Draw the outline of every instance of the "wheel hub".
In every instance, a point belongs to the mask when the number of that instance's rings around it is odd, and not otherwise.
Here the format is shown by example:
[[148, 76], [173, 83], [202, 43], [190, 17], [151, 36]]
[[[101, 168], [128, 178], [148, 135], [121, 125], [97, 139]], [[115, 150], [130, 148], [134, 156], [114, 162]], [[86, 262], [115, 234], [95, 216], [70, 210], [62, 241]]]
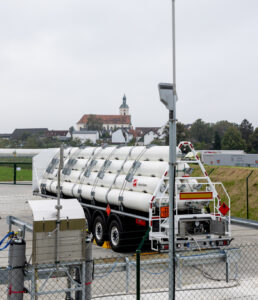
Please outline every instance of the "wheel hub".
[[98, 240], [101, 240], [103, 235], [103, 231], [102, 224], [99, 222], [96, 223], [95, 231], [95, 235]]
[[117, 228], [116, 227], [112, 227], [111, 232], [111, 240], [113, 245], [116, 246], [119, 244], [119, 232]]

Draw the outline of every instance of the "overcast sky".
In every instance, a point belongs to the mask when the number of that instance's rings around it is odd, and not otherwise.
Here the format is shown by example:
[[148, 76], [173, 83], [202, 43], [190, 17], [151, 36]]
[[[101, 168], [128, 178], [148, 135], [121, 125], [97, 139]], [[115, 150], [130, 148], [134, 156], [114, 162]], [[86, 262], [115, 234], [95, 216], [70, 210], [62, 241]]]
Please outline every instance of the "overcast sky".
[[[85, 113], [106, 114], [117, 114], [125, 92], [132, 117], [132, 126], [161, 126], [167, 121], [167, 111], [159, 101], [157, 85], [160, 82], [171, 82], [171, 0], [17, 0], [7, 1], [1, 0], [0, 5], [0, 133], [12, 132], [15, 128], [38, 127], [46, 127], [50, 129], [66, 129], [75, 124]], [[177, 54], [178, 104], [177, 117], [181, 122], [190, 123], [200, 117], [207, 122], [226, 120], [239, 123], [246, 117], [257, 128], [258, 121], [258, 0], [176, 0], [177, 28]]]

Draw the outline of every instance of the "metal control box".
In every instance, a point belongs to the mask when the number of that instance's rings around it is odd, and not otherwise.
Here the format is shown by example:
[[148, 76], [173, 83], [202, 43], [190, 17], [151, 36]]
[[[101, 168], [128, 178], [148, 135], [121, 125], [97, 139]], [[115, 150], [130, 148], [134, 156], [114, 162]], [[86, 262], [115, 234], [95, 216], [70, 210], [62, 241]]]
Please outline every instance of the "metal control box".
[[[57, 200], [34, 200], [29, 202], [33, 215], [33, 231], [32, 254], [32, 263], [34, 264], [55, 263], [56, 255], [56, 243], [57, 213], [56, 208]], [[62, 208], [60, 212], [60, 224], [59, 245], [58, 249], [60, 262], [65, 261], [80, 261], [85, 259], [85, 248], [86, 222], [84, 212], [80, 204], [77, 199], [60, 200]]]

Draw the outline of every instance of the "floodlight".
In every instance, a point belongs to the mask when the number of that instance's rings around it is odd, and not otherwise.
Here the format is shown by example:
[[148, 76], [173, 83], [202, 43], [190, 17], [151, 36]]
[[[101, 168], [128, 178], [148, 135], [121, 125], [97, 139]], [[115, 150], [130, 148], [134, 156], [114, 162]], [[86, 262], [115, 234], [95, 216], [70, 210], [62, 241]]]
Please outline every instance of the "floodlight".
[[160, 100], [166, 107], [169, 110], [174, 110], [175, 106], [176, 97], [174, 96], [173, 89], [173, 85], [168, 83], [160, 83], [158, 86], [159, 90]]

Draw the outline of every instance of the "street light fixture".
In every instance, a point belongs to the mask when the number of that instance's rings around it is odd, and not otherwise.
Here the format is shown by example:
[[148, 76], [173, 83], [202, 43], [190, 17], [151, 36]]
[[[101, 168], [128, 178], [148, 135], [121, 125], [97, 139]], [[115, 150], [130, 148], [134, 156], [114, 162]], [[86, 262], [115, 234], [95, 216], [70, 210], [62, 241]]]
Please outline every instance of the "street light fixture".
[[169, 300], [175, 300], [175, 245], [174, 241], [175, 231], [175, 221], [174, 217], [175, 205], [175, 185], [176, 163], [176, 103], [177, 99], [176, 84], [176, 53], [175, 30], [175, 0], [171, 0], [172, 2], [172, 60], [173, 64], [172, 69], [172, 76], [173, 82], [172, 84], [166, 83], [159, 83], [159, 89], [160, 101], [164, 104], [169, 111]]

